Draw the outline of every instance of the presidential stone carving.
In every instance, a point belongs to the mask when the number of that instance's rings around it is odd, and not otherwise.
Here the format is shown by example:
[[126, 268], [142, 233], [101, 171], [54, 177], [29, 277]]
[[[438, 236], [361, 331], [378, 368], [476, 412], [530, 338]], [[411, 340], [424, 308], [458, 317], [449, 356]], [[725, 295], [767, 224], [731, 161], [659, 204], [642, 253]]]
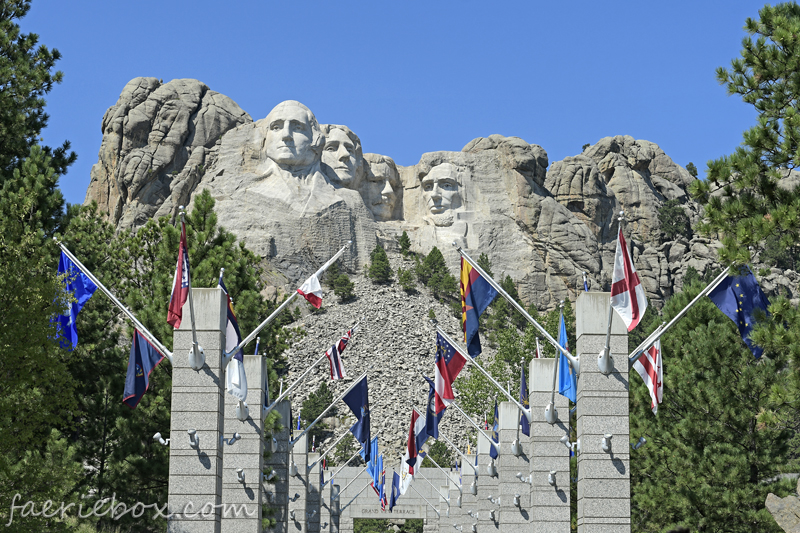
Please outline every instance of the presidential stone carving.
[[[129, 82], [116, 105], [109, 109], [103, 121], [103, 142], [86, 201], [96, 200], [118, 227], [135, 229], [152, 216], [174, 216], [178, 205], [187, 205], [200, 191], [208, 189], [216, 200], [218, 220], [264, 259], [273, 286], [293, 287], [350, 239], [353, 243], [342, 260], [345, 269], [360, 273], [378, 241], [390, 249], [404, 230], [408, 232], [414, 252], [426, 254], [437, 245], [455, 275], [459, 264], [453, 241], [473, 254], [487, 254], [498, 271], [513, 278], [525, 304], [547, 309], [580, 290], [584, 270], [598, 290], [608, 290], [617, 234], [616, 213], [623, 208], [629, 216], [625, 231], [634, 243], [632, 254], [650, 300], [656, 307], [677, 288], [690, 265], [701, 273], [716, 267], [715, 241], [696, 236], [667, 242], [659, 231], [658, 208], [668, 199], [678, 199], [694, 223], [700, 216], [699, 206], [690, 200], [686, 191], [694, 178], [653, 143], [622, 136], [604, 138], [577, 155], [550, 164], [545, 149], [516, 137], [493, 135], [473, 139], [459, 151], [429, 152], [411, 166], [398, 165], [387, 155], [363, 154], [362, 140], [345, 125], [320, 124], [312, 111], [297, 100], [278, 103], [264, 119], [255, 122], [231, 100], [192, 80], [175, 80], [164, 85], [154, 78], [138, 78]], [[796, 295], [798, 276], [787, 271], [764, 278], [765, 290], [783, 285]]]

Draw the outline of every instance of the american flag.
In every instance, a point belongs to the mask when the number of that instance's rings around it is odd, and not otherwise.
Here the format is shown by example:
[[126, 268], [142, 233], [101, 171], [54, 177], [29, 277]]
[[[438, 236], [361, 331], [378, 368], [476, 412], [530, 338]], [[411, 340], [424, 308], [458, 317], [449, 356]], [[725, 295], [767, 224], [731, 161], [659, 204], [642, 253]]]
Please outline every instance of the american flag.
[[339, 341], [325, 352], [330, 364], [330, 374], [332, 380], [338, 380], [347, 377], [341, 359], [341, 354], [346, 347], [352, 335], [352, 329], [349, 329], [342, 337]]

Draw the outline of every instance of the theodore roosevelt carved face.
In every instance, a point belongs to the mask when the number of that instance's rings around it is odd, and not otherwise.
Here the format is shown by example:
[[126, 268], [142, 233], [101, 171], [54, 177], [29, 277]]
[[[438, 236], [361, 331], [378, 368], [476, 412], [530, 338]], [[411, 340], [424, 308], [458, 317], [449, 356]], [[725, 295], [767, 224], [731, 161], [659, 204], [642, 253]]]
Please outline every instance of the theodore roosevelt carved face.
[[453, 210], [458, 209], [462, 204], [458, 171], [456, 167], [448, 162], [433, 167], [427, 174], [420, 176], [420, 180], [423, 198], [426, 204], [429, 217], [436, 226], [449, 226], [453, 224]]
[[312, 112], [304, 105], [297, 101], [289, 100], [281, 103], [271, 110], [266, 119], [266, 129], [264, 149], [265, 154], [283, 169], [295, 174], [309, 168], [319, 161], [322, 145], [324, 138], [317, 121]]

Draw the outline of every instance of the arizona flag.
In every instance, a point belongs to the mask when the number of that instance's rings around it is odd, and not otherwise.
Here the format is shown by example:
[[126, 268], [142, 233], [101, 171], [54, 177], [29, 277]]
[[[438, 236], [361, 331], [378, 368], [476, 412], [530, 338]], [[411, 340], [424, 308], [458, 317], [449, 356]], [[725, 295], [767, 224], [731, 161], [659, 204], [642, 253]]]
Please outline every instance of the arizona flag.
[[435, 376], [434, 380], [435, 388], [435, 412], [438, 416], [454, 399], [454, 394], [451, 386], [466, 363], [466, 357], [454, 348], [441, 334], [437, 332], [437, 347], [435, 363]]
[[625, 323], [629, 332], [639, 323], [647, 307], [647, 299], [640, 280], [630, 257], [625, 239], [620, 228], [619, 232], [614, 265], [611, 293], [611, 305]]
[[662, 403], [663, 397], [663, 366], [660, 340], [657, 340], [651, 348], [641, 355], [633, 365], [636, 370], [641, 376], [650, 393], [651, 399], [651, 407], [654, 413], [657, 413], [658, 408], [658, 404]]
[[149, 376], [153, 369], [165, 358], [139, 331], [135, 329], [128, 365], [123, 398], [123, 402], [131, 408], [135, 409], [145, 393], [149, 386]]
[[352, 328], [343, 335], [339, 341], [325, 352], [330, 364], [330, 374], [332, 380], [338, 380], [347, 377], [341, 359], [341, 354], [346, 347], [352, 335]]
[[414, 407], [412, 410], [411, 423], [409, 431], [407, 445], [406, 462], [409, 466], [409, 473], [413, 475], [415, 473], [414, 466], [417, 462], [418, 455], [428, 437], [426, 429], [426, 418], [421, 415]]
[[470, 356], [475, 357], [481, 353], [480, 339], [478, 333], [480, 316], [497, 295], [497, 290], [485, 279], [462, 257], [461, 262], [460, 290], [462, 306], [462, 328], [464, 332], [464, 339], [467, 346], [467, 351]]
[[[241, 401], [246, 401], [247, 395], [247, 383], [243, 361], [243, 350], [239, 350], [228, 363], [226, 370], [226, 386], [227, 392]], [[227, 300], [227, 320], [226, 333], [225, 352], [228, 353], [237, 347], [241, 340], [241, 336], [237, 319], [232, 306], [232, 301], [225, 286], [221, 275], [217, 286], [225, 292]]]
[[313, 306], [318, 309], [321, 307], [322, 301], [322, 291], [320, 283], [316, 273], [303, 283], [301, 287], [296, 290], [301, 295]]
[[185, 223], [182, 221], [182, 228], [180, 240], [178, 258], [173, 283], [172, 291], [169, 304], [167, 322], [175, 328], [179, 328], [182, 320], [182, 309], [189, 295], [190, 270]]

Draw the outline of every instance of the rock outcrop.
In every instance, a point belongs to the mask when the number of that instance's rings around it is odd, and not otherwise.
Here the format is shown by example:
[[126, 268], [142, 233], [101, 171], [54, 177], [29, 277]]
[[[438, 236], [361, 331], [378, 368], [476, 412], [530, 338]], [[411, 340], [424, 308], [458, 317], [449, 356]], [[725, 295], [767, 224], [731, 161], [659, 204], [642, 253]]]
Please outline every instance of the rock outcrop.
[[[487, 253], [497, 271], [515, 280], [522, 300], [543, 310], [554, 307], [560, 299], [575, 298], [585, 271], [594, 290], [609, 290], [620, 209], [625, 211], [626, 223], [623, 229], [648, 297], [657, 309], [681, 284], [690, 266], [702, 274], [716, 268], [718, 241], [694, 235], [665, 239], [657, 213], [666, 200], [678, 200], [692, 225], [700, 220], [700, 206], [691, 200], [687, 189], [695, 178], [674, 162], [656, 144], [626, 136], [605, 137], [579, 154], [550, 164], [545, 149], [516, 137], [493, 135], [471, 141], [459, 152], [424, 153], [416, 166], [396, 166], [390, 157], [363, 153], [361, 139], [345, 126], [319, 124], [310, 109], [295, 101], [281, 102], [266, 118], [255, 122], [231, 100], [194, 80], [174, 80], [164, 85], [151, 77], [132, 80], [103, 118], [103, 142], [85, 201], [96, 200], [119, 228], [135, 228], [153, 216], [175, 216], [178, 204], [190, 205], [192, 196], [207, 188], [216, 199], [219, 221], [265, 260], [286, 291], [292, 289], [346, 242], [352, 240], [343, 264], [351, 273], [363, 269], [376, 242], [391, 242], [407, 230], [416, 252], [427, 253], [436, 245], [443, 253], [454, 275], [459, 268], [454, 242], [474, 256]], [[765, 291], [786, 291], [797, 299], [797, 273], [775, 269], [764, 280]], [[301, 125], [299, 131], [280, 130], [290, 123]]]
[[[782, 498], [770, 493], [767, 497], [765, 504], [770, 513], [781, 528], [787, 533], [800, 533], [800, 500], [797, 495], [792, 495]], [[800, 494], [800, 479], [797, 486], [797, 493]]]

